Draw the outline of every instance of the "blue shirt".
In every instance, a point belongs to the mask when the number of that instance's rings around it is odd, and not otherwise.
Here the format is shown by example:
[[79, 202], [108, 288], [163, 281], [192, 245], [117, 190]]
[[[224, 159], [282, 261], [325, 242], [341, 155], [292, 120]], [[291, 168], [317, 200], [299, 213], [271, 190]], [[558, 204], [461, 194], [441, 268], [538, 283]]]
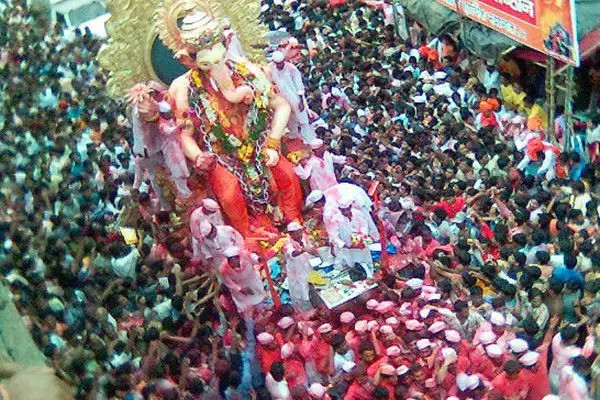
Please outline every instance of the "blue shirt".
[[410, 122], [407, 116], [403, 113], [395, 117], [390, 121], [393, 123], [401, 122], [400, 123], [406, 128], [408, 128], [410, 124]]
[[569, 176], [571, 180], [578, 180], [580, 179], [582, 174], [585, 167], [585, 162], [581, 162], [577, 164], [573, 166], [572, 166], [569, 172]]
[[41, 107], [41, 108], [50, 109], [56, 109], [58, 105], [58, 97], [52, 93], [51, 89], [47, 88], [40, 96], [40, 100], [39, 103]]
[[560, 281], [564, 284], [571, 280], [576, 280], [582, 289], [585, 285], [585, 281], [583, 276], [580, 272], [573, 269], [569, 269], [565, 267], [558, 267], [553, 270], [553, 274], [552, 276]]

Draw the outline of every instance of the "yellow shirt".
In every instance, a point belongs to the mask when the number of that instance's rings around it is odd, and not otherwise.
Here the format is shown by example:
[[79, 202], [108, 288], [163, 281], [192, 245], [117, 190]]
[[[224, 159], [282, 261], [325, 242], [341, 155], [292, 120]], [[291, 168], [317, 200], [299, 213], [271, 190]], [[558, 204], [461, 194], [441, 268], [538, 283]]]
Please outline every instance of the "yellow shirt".
[[482, 290], [482, 295], [485, 296], [492, 296], [496, 295], [496, 293], [491, 286], [488, 286], [483, 280], [479, 279], [477, 279], [477, 281], [475, 285], [481, 288]]
[[526, 96], [525, 92], [517, 93], [511, 84], [506, 85], [501, 85], [501, 93], [505, 106], [511, 110], [524, 111], [524, 104], [523, 102]]
[[544, 129], [547, 129], [548, 125], [547, 117], [544, 110], [540, 105], [536, 103], [531, 108], [528, 113], [528, 120], [537, 119], [541, 120], [541, 124]]

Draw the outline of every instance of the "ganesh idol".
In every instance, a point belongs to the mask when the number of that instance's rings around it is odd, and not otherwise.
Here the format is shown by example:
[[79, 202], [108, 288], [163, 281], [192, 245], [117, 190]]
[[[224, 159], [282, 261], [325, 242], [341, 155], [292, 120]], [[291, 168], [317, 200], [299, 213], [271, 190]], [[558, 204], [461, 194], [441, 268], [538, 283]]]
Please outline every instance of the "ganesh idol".
[[[178, 123], [181, 127], [180, 140], [183, 152], [191, 166], [205, 178], [208, 187], [218, 202], [229, 223], [244, 235], [248, 235], [265, 221], [283, 223], [301, 219], [302, 194], [300, 184], [291, 164], [281, 153], [280, 143], [284, 135], [291, 110], [290, 105], [272, 88], [261, 67], [244, 59], [228, 57], [228, 50], [223, 39], [223, 21], [197, 7], [184, 15], [171, 15], [162, 27], [161, 38], [175, 53], [180, 62], [190, 69], [172, 82], [169, 93]], [[179, 18], [181, 26], [176, 25]]]

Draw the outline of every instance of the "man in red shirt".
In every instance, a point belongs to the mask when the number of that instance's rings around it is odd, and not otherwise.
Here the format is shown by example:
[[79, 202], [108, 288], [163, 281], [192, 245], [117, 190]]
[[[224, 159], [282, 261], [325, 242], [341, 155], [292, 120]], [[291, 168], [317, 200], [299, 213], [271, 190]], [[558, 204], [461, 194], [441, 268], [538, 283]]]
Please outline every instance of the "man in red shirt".
[[319, 326], [317, 339], [314, 350], [314, 359], [317, 372], [323, 377], [327, 377], [332, 375], [334, 371], [333, 364], [333, 349], [329, 342], [332, 335], [332, 328], [330, 324], [326, 323]]
[[375, 348], [371, 342], [366, 341], [361, 343], [359, 347], [359, 353], [361, 362], [364, 363], [367, 368], [367, 375], [371, 378], [373, 378], [377, 372], [379, 368], [388, 357], [378, 357], [377, 353]]
[[[525, 399], [534, 400], [540, 400], [544, 398], [544, 396], [550, 393], [550, 386], [549, 382], [546, 358], [541, 357], [540, 353], [534, 352], [528, 352], [520, 358], [519, 362], [524, 366], [523, 373], [526, 382], [529, 389]], [[547, 346], [546, 349], [544, 356], [547, 357]]]
[[298, 357], [293, 343], [290, 342], [285, 344], [281, 347], [281, 359], [282, 357], [285, 372], [285, 376], [289, 387], [291, 389], [299, 385], [302, 386], [307, 386], [308, 382], [305, 370], [304, 364]]
[[512, 400], [524, 400], [529, 389], [527, 385], [528, 383], [519, 362], [511, 359], [504, 364], [504, 371], [491, 382], [493, 388], [503, 394], [505, 398], [508, 398]]
[[346, 1], [347, 0], [329, 0], [329, 8], [333, 8], [345, 5]]
[[262, 372], [266, 374], [269, 373], [272, 363], [276, 361], [281, 361], [280, 350], [279, 346], [276, 341], [273, 335], [267, 332], [261, 332], [257, 337], [257, 357], [259, 361], [261, 368]]
[[479, 351], [475, 351], [471, 354], [478, 356], [471, 358], [473, 370], [482, 375], [487, 379], [490, 380], [494, 379], [501, 371], [505, 358], [502, 348], [496, 344], [492, 344], [485, 347], [485, 354], [481, 354]]
[[443, 192], [443, 196], [441, 200], [433, 207], [434, 209], [439, 208], [443, 209], [446, 212], [448, 219], [452, 219], [456, 217], [456, 214], [462, 210], [466, 204], [466, 202], [463, 197], [459, 196], [454, 197], [454, 192], [449, 189]]
[[529, 352], [519, 358], [519, 362], [525, 367], [523, 371], [529, 390], [525, 400], [540, 400], [550, 393], [550, 387], [547, 362], [549, 346], [552, 340], [554, 330], [559, 320], [554, 316], [550, 321], [548, 329], [543, 342], [537, 349], [537, 352]]
[[344, 395], [344, 400], [372, 400], [373, 398], [372, 393], [375, 387], [371, 379], [367, 375], [367, 370], [365, 364], [359, 364], [355, 369], [355, 377], [347, 391], [345, 397]]

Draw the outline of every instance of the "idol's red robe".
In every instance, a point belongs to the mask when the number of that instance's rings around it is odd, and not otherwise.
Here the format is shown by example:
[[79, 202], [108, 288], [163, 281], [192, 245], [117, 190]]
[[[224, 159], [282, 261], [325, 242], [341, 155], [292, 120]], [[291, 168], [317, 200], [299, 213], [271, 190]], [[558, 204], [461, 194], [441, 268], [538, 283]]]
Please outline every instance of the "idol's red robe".
[[[217, 163], [214, 169], [206, 173], [208, 183], [229, 223], [244, 236], [248, 234], [250, 226], [248, 200], [245, 196], [239, 179], [224, 165]], [[269, 181], [271, 189], [286, 221], [302, 220], [301, 211], [303, 201], [300, 181], [293, 170], [292, 164], [281, 154], [279, 161], [274, 167], [266, 168], [270, 174]], [[243, 141], [249, 134], [246, 127], [246, 117], [250, 107], [244, 103], [234, 104], [225, 99], [223, 95], [212, 86], [209, 79], [202, 79], [204, 94], [211, 104], [213, 109], [219, 109], [220, 120], [227, 121], [220, 124], [223, 131], [234, 136]], [[204, 127], [212, 126], [204, 114], [200, 112], [195, 117], [196, 130], [201, 133]], [[247, 84], [246, 79], [233, 69], [232, 74], [232, 79], [236, 87]], [[223, 149], [213, 148], [212, 152], [216, 154], [225, 154]], [[202, 145], [203, 139], [199, 138], [201, 148], [206, 151], [211, 151]]]

